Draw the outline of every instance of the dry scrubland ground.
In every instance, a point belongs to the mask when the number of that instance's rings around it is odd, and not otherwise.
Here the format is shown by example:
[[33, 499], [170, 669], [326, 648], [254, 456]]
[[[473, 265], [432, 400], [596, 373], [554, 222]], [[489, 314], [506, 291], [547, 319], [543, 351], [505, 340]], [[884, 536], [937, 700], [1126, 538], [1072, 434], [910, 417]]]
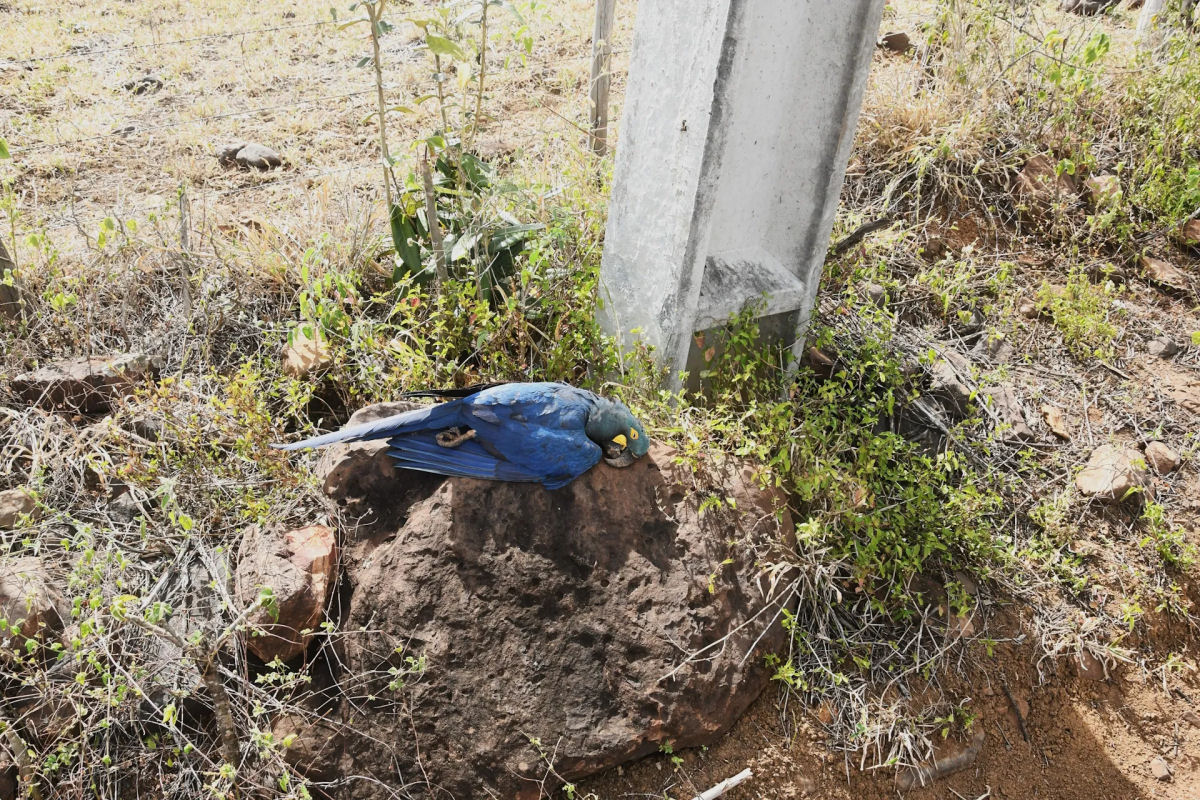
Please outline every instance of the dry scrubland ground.
[[[793, 648], [776, 665], [781, 690], [768, 692], [731, 733], [706, 750], [663, 755], [580, 784], [576, 795], [688, 797], [749, 765], [757, 776], [727, 797], [875, 797], [895, 794], [896, 771], [879, 766], [976, 752], [969, 766], [916, 796], [1194, 798], [1200, 790], [1195, 551], [1200, 488], [1193, 462], [1200, 403], [1196, 252], [1176, 232], [1200, 205], [1195, 43], [1137, 61], [1130, 12], [1080, 20], [1039, 3], [894, 2], [883, 25], [911, 36], [912, 50], [876, 54], [837, 235], [888, 214], [890, 223], [829, 260], [810, 360], [779, 404], [781, 372], [744, 320], [715, 363], [713, 398], [686, 398], [679, 413], [634, 361], [615, 385], [662, 437], [699, 461], [725, 449], [764, 460], [802, 522], [791, 564], [814, 576], [797, 598]], [[162, 380], [101, 419], [46, 414], [0, 386], [0, 489], [30, 487], [39, 509], [2, 533], [5, 549], [42, 555], [75, 604], [66, 671], [10, 660], [0, 663], [5, 690], [23, 701], [36, 780], [70, 797], [86, 793], [99, 759], [165, 793], [230, 792], [231, 776], [161, 742], [165, 726], [144, 724], [126, 684], [156, 653], [119, 598], [147, 594], [164, 564], [186, 552], [216, 564], [250, 522], [304, 523], [320, 511], [317, 488], [264, 445], [415, 386], [540, 377], [596, 385], [615, 373], [616, 355], [590, 325], [609, 164], [583, 152], [590, 4], [521, 5], [521, 19], [496, 10], [478, 152], [497, 164], [497, 178], [465, 206], [474, 226], [538, 222], [503, 300], [489, 304], [468, 280], [431, 295], [394, 278], [379, 183], [370, 70], [354, 67], [370, 49], [361, 27], [338, 30], [325, 7], [293, 2], [271, 8], [159, 3], [38, 4], [1, 5], [0, 127], [13, 159], [0, 163], [8, 232], [28, 310], [25, 321], [6, 321], [0, 347], [6, 377], [62, 355], [148, 350], [163, 357]], [[411, 102], [432, 90], [430, 57], [402, 7], [383, 42], [388, 103], [413, 108], [389, 116], [402, 181], [419, 141], [444, 125], [436, 101]], [[1081, 494], [1074, 478], [1095, 447], [1109, 443], [1140, 449], [1160, 440], [1182, 457], [1182, 467], [1145, 477], [1154, 499], [1107, 504]], [[275, 672], [279, 686], [252, 682], [241, 654], [221, 666], [244, 735], [285, 707], [303, 675]], [[288, 797], [301, 792], [276, 743], [256, 738], [252, 781]], [[256, 141], [279, 150], [284, 167], [263, 173], [222, 167], [212, 153], [231, 141]], [[328, 343], [318, 369], [298, 377], [281, 375], [280, 354], [299, 325]], [[447, 112], [453, 131], [470, 130], [471, 73], [452, 67]], [[1082, 180], [1114, 174], [1122, 193], [1096, 202]], [[635, 4], [620, 3], [615, 47], [628, 48]], [[113, 509], [122, 492], [150, 511], [132, 518]], [[135, 94], [123, 86], [151, 74], [162, 88]], [[217, 630], [237, 617], [220, 609]]]

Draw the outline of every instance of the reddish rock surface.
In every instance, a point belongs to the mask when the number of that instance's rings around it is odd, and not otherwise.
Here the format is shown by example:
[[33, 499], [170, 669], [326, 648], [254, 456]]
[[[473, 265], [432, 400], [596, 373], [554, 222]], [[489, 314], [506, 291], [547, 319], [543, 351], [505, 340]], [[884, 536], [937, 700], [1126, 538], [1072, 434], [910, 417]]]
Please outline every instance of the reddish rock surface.
[[1016, 191], [1019, 196], [1029, 201], [1046, 202], [1078, 195], [1080, 191], [1079, 181], [1073, 176], [1065, 172], [1059, 174], [1056, 168], [1056, 164], [1048, 155], [1036, 155], [1028, 160], [1016, 179]]
[[13, 391], [25, 402], [50, 410], [85, 413], [100, 413], [109, 410], [118, 399], [131, 393], [136, 386], [156, 376], [161, 368], [161, 360], [155, 356], [128, 353], [104, 356], [89, 356], [59, 360], [18, 376], [12, 382]]
[[61, 627], [61, 617], [58, 609], [62, 600], [52, 586], [42, 562], [35, 556], [21, 557], [0, 559], [0, 619], [5, 619], [8, 623], [6, 630], [0, 633], [0, 648], [21, 647], [25, 642], [16, 640], [14, 632], [21, 638], [35, 638], [44, 631]]
[[265, 662], [277, 658], [287, 661], [304, 651], [322, 620], [336, 579], [337, 561], [336, 533], [330, 528], [318, 525], [288, 531], [251, 529], [244, 539], [235, 578], [238, 600], [244, 605], [253, 604], [263, 586], [273, 591], [274, 609], [263, 607], [249, 617], [253, 633], [245, 637], [246, 646]]
[[[320, 462], [327, 492], [349, 519], [360, 518], [346, 545], [345, 567], [351, 593], [340, 647], [359, 694], [342, 702], [356, 716], [355, 731], [346, 730], [336, 773], [378, 777], [347, 785], [345, 797], [382, 798], [404, 781], [414, 794], [462, 797], [537, 797], [550, 758], [558, 777], [569, 780], [655, 752], [664, 741], [678, 748], [712, 743], [770, 683], [762, 656], [787, 648], [778, 619], [780, 597], [771, 597], [760, 567], [781, 535], [772, 494], [754, 487], [749, 469], [738, 465], [701, 477], [673, 464], [674, 452], [659, 445], [633, 466], [620, 471], [601, 464], [564, 489], [551, 492], [537, 485], [436, 478], [396, 469], [388, 464], [381, 442], [336, 446]], [[712, 492], [737, 504], [699, 514], [700, 503]], [[357, 423], [403, 409], [391, 404], [354, 415]]]
[[1149, 482], [1142, 454], [1133, 449], [1112, 445], [1103, 445], [1094, 450], [1085, 466], [1076, 477], [1076, 486], [1083, 495], [1107, 501], [1120, 501], [1128, 499], [1138, 504], [1142, 501], [1142, 488], [1148, 491]]

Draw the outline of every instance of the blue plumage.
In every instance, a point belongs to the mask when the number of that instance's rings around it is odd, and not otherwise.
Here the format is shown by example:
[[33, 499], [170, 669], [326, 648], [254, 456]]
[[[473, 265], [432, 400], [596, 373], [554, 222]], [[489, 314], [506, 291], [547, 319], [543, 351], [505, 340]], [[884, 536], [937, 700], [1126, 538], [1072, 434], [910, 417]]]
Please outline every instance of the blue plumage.
[[399, 467], [447, 475], [509, 481], [542, 483], [548, 490], [563, 487], [603, 459], [615, 466], [625, 466], [648, 451], [649, 441], [641, 425], [624, 405], [562, 383], [514, 383], [492, 386], [457, 399], [279, 447], [290, 450], [342, 442], [388, 439], [389, 452]]

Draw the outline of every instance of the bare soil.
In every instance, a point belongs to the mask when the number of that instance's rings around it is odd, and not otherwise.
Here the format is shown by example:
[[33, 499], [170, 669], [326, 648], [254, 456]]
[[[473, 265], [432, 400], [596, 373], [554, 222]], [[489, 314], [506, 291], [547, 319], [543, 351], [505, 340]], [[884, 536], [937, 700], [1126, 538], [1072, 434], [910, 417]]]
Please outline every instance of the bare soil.
[[[953, 679], [954, 688], [969, 698], [976, 715], [970, 735], [982, 730], [983, 746], [967, 767], [924, 787], [900, 793], [896, 782], [909, 771], [875, 766], [872, 755], [845, 749], [825, 737], [819, 709], [798, 708], [778, 691], [768, 690], [720, 741], [708, 749], [685, 751], [677, 768], [666, 754], [581, 782], [580, 789], [603, 798], [654, 797], [690, 798], [749, 766], [755, 776], [724, 796], [732, 800], [810, 798], [825, 800], [871, 800], [900, 796], [919, 798], [1051, 798], [1055, 800], [1130, 800], [1134, 798], [1193, 800], [1200, 796], [1200, 683], [1193, 672], [1185, 677], [1126, 669], [1085, 677], [1074, 667], [1041, 675], [1028, 645], [1000, 644], [988, 658], [981, 643], [971, 646], [973, 663]], [[1194, 635], [1177, 627], [1166, 637], [1190, 663], [1198, 656]], [[963, 752], [969, 745], [959, 733], [937, 746], [939, 760]], [[994, 635], [1019, 636], [1022, 626], [1009, 620], [993, 624]], [[1167, 781], [1155, 777], [1150, 764], [1161, 757], [1172, 771]]]

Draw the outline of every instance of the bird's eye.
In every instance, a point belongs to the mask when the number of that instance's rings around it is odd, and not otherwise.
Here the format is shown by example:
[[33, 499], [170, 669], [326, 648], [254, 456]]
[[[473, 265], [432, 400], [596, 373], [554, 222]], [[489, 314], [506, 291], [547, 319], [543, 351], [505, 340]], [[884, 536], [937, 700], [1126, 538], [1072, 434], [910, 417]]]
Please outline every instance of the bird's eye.
[[636, 440], [640, 437], [636, 429], [631, 428], [629, 432], [630, 439]]
[[627, 441], [625, 436], [619, 434], [611, 440], [618, 445], [623, 448], [627, 446]]

